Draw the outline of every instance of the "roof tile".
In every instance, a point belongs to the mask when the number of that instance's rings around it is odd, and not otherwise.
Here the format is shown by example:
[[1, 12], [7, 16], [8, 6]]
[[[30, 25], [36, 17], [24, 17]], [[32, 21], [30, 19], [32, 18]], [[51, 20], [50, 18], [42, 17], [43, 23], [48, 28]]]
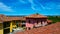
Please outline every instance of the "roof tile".
[[23, 32], [25, 33], [21, 32], [17, 32], [16, 34], [60, 34], [60, 22], [58, 23], [53, 24], [46, 26], [42, 27], [33, 29], [26, 31]]

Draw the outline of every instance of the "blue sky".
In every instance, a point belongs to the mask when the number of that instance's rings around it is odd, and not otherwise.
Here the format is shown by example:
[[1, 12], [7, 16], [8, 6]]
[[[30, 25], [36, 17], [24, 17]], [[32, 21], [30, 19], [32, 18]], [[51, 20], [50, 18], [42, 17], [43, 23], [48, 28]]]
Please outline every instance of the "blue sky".
[[0, 0], [0, 14], [11, 15], [26, 15], [38, 13], [44, 15], [60, 15], [60, 0]]

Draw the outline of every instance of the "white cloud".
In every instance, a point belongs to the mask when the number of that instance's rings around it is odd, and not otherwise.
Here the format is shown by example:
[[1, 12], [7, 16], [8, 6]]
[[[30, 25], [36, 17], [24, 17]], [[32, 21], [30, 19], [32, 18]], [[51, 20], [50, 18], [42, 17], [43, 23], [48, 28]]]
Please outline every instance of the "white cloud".
[[35, 2], [34, 4], [33, 0], [28, 0], [31, 4], [31, 8], [32, 10], [36, 10], [35, 6]]
[[35, 11], [36, 9], [37, 11], [36, 4], [34, 2], [34, 0], [25, 0], [27, 1], [23, 0], [18, 0], [22, 3], [25, 4], [29, 2], [30, 4], [31, 2], [31, 9]]
[[23, 0], [20, 0], [18, 1], [24, 4], [29, 3]]
[[22, 3], [24, 3], [26, 2], [22, 0], [18, 0]]
[[0, 2], [0, 11], [2, 11], [13, 12], [13, 9], [12, 11], [11, 7], [6, 6], [4, 3]]
[[[31, 3], [31, 7], [33, 10], [38, 10], [38, 7], [37, 6], [38, 4], [36, 4], [34, 3], [34, 0], [29, 0], [30, 3]], [[45, 7], [41, 3], [39, 4], [42, 9], [45, 9]], [[39, 2], [38, 3], [39, 3]], [[37, 8], [36, 7], [37, 7]], [[40, 8], [39, 9], [40, 9]]]

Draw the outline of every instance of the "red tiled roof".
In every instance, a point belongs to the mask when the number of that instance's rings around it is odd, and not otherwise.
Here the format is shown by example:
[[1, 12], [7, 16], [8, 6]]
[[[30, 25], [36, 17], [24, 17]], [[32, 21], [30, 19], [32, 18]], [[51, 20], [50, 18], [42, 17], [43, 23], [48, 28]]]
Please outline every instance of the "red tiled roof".
[[[5, 22], [3, 21], [7, 21], [18, 20], [24, 20], [25, 22], [26, 18], [24, 17], [8, 17], [4, 15], [0, 15], [0, 23]], [[27, 16], [25, 17], [36, 18], [48, 18], [45, 16], [43, 16], [39, 14], [32, 14], [34, 15]], [[50, 22], [49, 20], [48, 22]]]
[[6, 16], [1, 14], [0, 17], [0, 23], [2, 23], [6, 17]]
[[51, 23], [53, 21], [51, 20], [47, 20], [48, 23]]
[[46, 18], [48, 17], [38, 14], [33, 14], [25, 17], [29, 18]]
[[8, 17], [12, 20], [25, 20], [25, 17]]
[[58, 23], [53, 24], [46, 26], [42, 27], [29, 30], [22, 32], [18, 32], [14, 34], [60, 34], [60, 22]]
[[8, 17], [4, 15], [0, 15], [0, 23], [5, 22], [3, 21], [7, 21], [18, 20], [25, 20], [25, 18], [23, 17]]
[[[4, 15], [1, 14], [0, 17], [0, 23], [5, 22], [3, 21], [7, 21], [18, 20], [26, 20], [26, 18], [24, 17], [8, 17]], [[43, 16], [39, 14], [33, 14], [29, 16], [25, 16], [27, 17], [32, 18], [48, 18], [45, 16]]]

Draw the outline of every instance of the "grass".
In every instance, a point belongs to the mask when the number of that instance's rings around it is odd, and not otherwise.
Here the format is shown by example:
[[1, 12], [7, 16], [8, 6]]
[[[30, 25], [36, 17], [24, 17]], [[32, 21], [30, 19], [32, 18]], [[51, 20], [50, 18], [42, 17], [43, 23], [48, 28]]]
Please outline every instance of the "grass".
[[52, 23], [60, 22], [60, 16], [48, 16], [48, 20], [52, 20], [53, 22]]

